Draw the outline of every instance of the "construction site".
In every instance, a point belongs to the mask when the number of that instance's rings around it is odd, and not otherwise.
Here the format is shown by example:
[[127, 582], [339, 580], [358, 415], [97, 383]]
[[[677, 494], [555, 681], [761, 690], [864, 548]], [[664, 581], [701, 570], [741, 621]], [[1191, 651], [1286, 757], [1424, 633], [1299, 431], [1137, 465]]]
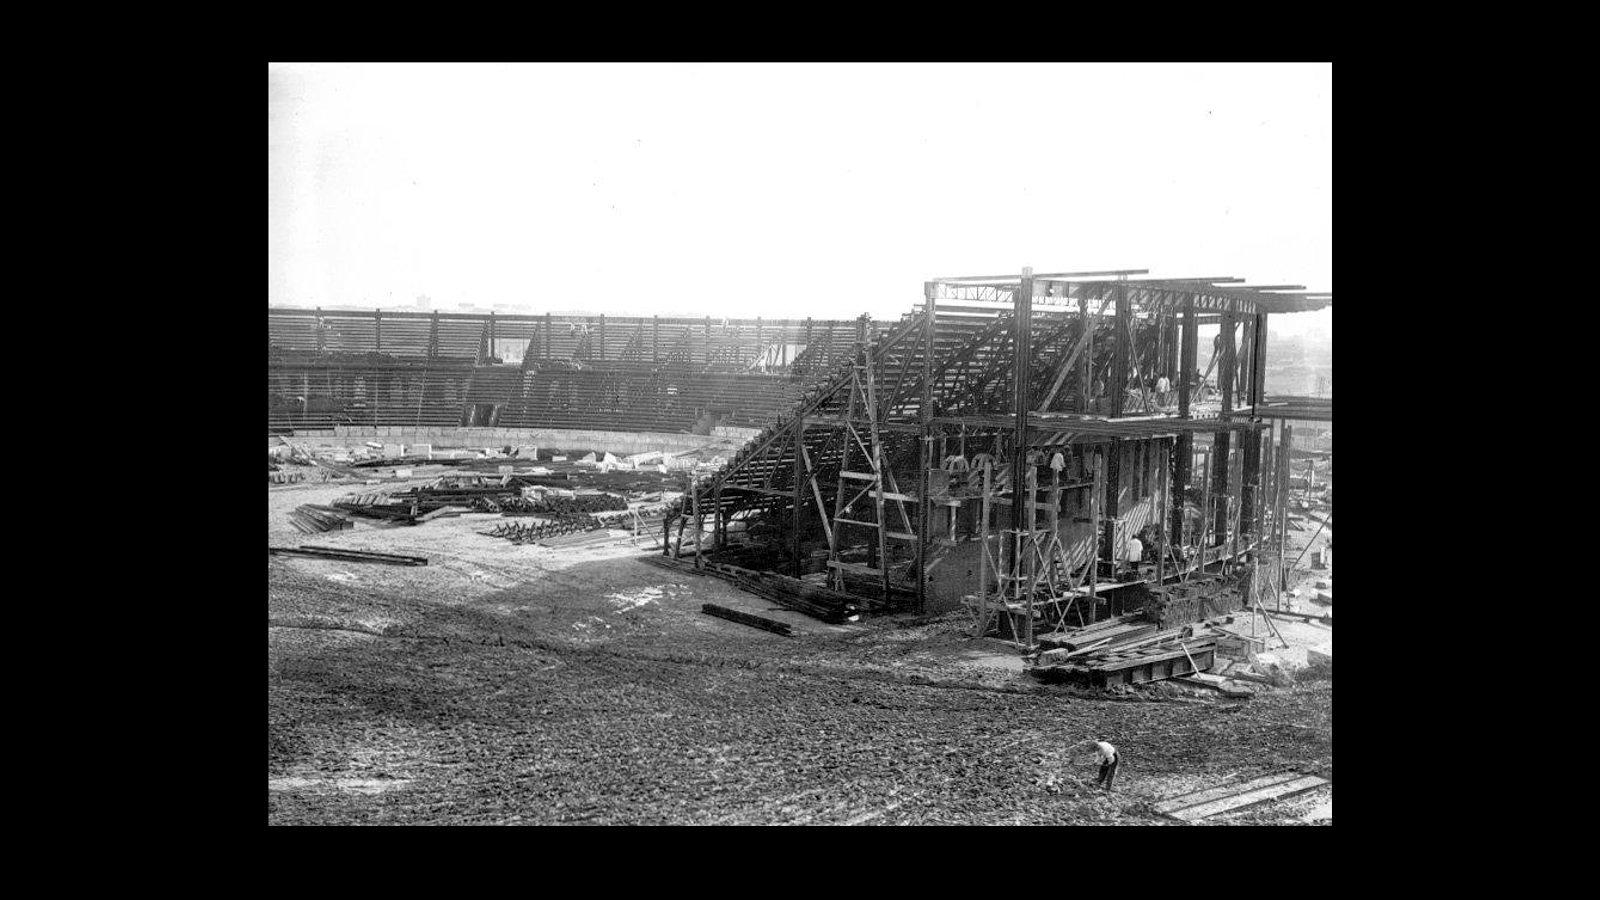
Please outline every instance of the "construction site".
[[[905, 285], [904, 313], [893, 319], [650, 317], [273, 306], [268, 309], [269, 821], [274, 824], [1332, 824], [1332, 400], [1325, 390], [1278, 389], [1268, 323], [1331, 308], [1331, 293], [1231, 276], [1165, 276], [1143, 269], [1058, 272], [1025, 269], [1002, 275], [934, 277]], [[1110, 742], [1120, 755], [1114, 790], [1095, 786], [1095, 766], [1073, 758], [1081, 739]]]

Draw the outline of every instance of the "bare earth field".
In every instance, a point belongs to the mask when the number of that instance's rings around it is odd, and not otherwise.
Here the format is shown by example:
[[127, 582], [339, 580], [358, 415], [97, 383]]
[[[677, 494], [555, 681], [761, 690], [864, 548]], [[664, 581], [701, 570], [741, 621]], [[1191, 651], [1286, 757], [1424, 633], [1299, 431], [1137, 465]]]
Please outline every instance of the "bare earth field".
[[[1122, 696], [1080, 694], [1032, 682], [1005, 644], [965, 637], [960, 618], [883, 620], [835, 627], [783, 610], [716, 579], [676, 574], [638, 561], [645, 548], [563, 553], [482, 536], [500, 517], [479, 514], [403, 528], [359, 523], [354, 530], [307, 536], [292, 530], [285, 514], [299, 503], [325, 503], [357, 487], [304, 484], [269, 487], [269, 542], [348, 546], [430, 557], [430, 566], [414, 568], [268, 558], [268, 817], [274, 824], [1173, 824], [1151, 808], [1161, 798], [1288, 769], [1331, 765], [1331, 680], [1304, 682], [1238, 702], [1168, 684]], [[1331, 821], [1331, 788], [1211, 819], [1204, 824]], [[1125, 756], [1114, 793], [1094, 789], [1092, 763], [1065, 764], [1063, 749], [1074, 741], [1101, 735], [1119, 746]], [[703, 602], [714, 602], [794, 622], [796, 637], [787, 638], [702, 615]]]

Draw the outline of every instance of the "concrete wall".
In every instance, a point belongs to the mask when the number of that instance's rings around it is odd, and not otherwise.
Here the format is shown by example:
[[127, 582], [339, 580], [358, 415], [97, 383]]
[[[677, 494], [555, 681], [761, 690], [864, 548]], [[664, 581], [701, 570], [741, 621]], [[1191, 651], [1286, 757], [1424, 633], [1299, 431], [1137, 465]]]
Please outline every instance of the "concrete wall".
[[[473, 448], [532, 445], [562, 449], [605, 450], [624, 455], [650, 451], [685, 452], [714, 443], [742, 444], [760, 433], [757, 429], [715, 427], [711, 436], [676, 433], [632, 432], [555, 429], [440, 428], [338, 426], [327, 431], [298, 431], [289, 438], [296, 444], [312, 447], [333, 447], [354, 446], [370, 441], [392, 444], [431, 444], [434, 449]], [[277, 439], [268, 437], [269, 446], [278, 443]]]

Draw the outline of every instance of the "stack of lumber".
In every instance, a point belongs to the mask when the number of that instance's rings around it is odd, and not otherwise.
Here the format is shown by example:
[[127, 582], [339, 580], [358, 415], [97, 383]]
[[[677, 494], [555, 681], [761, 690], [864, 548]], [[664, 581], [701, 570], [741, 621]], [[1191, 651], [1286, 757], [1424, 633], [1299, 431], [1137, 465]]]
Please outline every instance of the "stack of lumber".
[[831, 624], [840, 624], [858, 619], [860, 614], [860, 599], [847, 594], [809, 584], [798, 579], [769, 572], [760, 572], [726, 564], [709, 563], [698, 569], [689, 561], [651, 555], [641, 558], [650, 564], [676, 571], [718, 577], [746, 590], [770, 600], [782, 607], [804, 613]]
[[1193, 627], [1161, 630], [1135, 640], [1124, 640], [1113, 645], [1090, 644], [1080, 649], [1041, 656], [1040, 664], [1030, 670], [1033, 675], [1047, 681], [1079, 681], [1102, 685], [1140, 683], [1193, 674], [1211, 667], [1215, 660], [1216, 636], [1209, 633], [1196, 634]]
[[1142, 614], [1136, 613], [1102, 620], [1082, 628], [1067, 630], [1038, 637], [1038, 642], [1045, 650], [1058, 649], [1077, 651], [1092, 648], [1117, 646], [1152, 635], [1160, 629], [1156, 623], [1144, 620]]
[[520, 487], [515, 485], [450, 485], [441, 483], [436, 486], [421, 487], [403, 491], [374, 493], [348, 496], [335, 502], [334, 507], [348, 514], [412, 525], [438, 517], [470, 512], [477, 501], [487, 499], [499, 501], [520, 496]]
[[1186, 582], [1149, 587], [1143, 616], [1166, 629], [1219, 616], [1241, 609], [1245, 604], [1244, 586], [1237, 580], [1211, 577], [1195, 577]]
[[316, 533], [353, 528], [354, 522], [330, 508], [311, 505], [301, 505], [289, 514], [290, 522], [302, 533]]

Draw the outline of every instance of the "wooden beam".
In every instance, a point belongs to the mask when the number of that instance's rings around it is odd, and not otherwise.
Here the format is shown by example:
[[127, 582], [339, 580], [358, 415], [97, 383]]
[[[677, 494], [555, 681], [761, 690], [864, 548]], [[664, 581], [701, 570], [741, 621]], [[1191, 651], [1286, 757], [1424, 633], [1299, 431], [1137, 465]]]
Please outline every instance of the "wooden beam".
[[1109, 385], [1110, 401], [1109, 416], [1122, 417], [1125, 406], [1131, 357], [1131, 337], [1133, 321], [1133, 312], [1126, 285], [1118, 284], [1115, 289], [1116, 312], [1115, 317], [1115, 334], [1113, 346], [1112, 376]]

